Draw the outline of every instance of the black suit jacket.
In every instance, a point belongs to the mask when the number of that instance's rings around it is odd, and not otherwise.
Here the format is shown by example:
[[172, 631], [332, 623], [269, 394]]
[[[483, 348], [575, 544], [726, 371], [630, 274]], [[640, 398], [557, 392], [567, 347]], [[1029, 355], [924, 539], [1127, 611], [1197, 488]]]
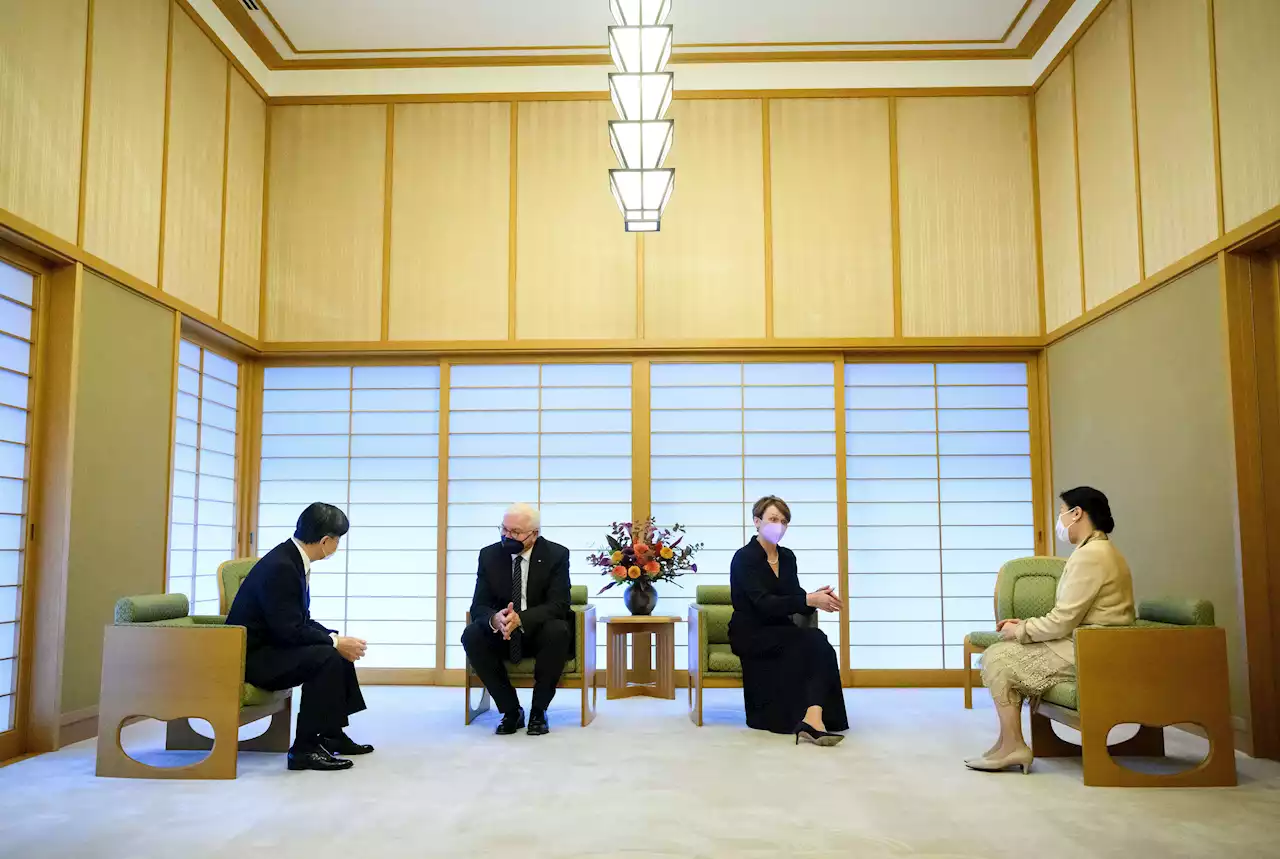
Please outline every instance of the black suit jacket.
[[[527, 568], [527, 608], [520, 612], [521, 625], [528, 635], [535, 635], [540, 626], [550, 619], [570, 620], [570, 552], [564, 547], [539, 536], [534, 545]], [[501, 542], [480, 549], [476, 586], [470, 612], [472, 620], [488, 625], [493, 614], [518, 601], [518, 595], [513, 595], [512, 556], [502, 548]]]
[[278, 545], [257, 562], [243, 581], [228, 612], [225, 624], [245, 626], [247, 630], [247, 651], [268, 647], [286, 648], [332, 643], [329, 630], [310, 618], [309, 610], [309, 593], [302, 556], [296, 545], [290, 540]]

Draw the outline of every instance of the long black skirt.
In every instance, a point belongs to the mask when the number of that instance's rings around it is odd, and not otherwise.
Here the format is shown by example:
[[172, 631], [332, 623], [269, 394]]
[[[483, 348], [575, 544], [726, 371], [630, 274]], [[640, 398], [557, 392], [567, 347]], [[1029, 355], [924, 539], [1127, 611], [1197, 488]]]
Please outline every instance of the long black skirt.
[[841, 684], [838, 659], [826, 636], [821, 630], [788, 624], [729, 629], [733, 652], [741, 659], [747, 726], [776, 733], [791, 733], [810, 706], [822, 706], [825, 728], [830, 731], [846, 731], [849, 726]]

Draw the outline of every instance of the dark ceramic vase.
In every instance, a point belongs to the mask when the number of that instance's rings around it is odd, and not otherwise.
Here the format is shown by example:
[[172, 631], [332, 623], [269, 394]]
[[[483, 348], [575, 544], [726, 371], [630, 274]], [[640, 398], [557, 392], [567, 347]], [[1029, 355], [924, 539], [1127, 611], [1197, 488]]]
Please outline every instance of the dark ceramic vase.
[[633, 615], [650, 615], [656, 606], [657, 595], [652, 583], [646, 580], [639, 580], [629, 585], [624, 594], [624, 603], [629, 612]]

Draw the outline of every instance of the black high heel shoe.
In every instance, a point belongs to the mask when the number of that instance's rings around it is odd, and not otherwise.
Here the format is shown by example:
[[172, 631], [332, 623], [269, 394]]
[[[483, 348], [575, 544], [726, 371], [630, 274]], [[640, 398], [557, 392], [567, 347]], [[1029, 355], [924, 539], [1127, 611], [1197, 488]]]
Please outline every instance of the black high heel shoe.
[[794, 727], [795, 741], [798, 746], [802, 736], [819, 746], [834, 746], [843, 741], [844, 735], [819, 730], [811, 726], [806, 722], [802, 720]]

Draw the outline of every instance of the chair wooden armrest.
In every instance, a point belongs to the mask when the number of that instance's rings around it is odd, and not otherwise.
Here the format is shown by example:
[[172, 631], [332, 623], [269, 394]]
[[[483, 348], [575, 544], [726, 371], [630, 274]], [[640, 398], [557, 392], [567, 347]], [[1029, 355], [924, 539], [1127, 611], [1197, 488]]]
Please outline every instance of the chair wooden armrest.
[[687, 664], [689, 699], [689, 715], [694, 724], [700, 727], [703, 723], [702, 712], [703, 686], [702, 665], [705, 654], [704, 649], [705, 630], [704, 613], [698, 604], [690, 604], [688, 614], [688, 637]]
[[596, 669], [597, 645], [597, 617], [595, 605], [588, 604], [577, 612], [580, 636], [577, 640], [579, 667], [582, 678], [581, 724], [584, 728], [595, 719], [597, 704]]
[[[97, 772], [98, 776], [161, 778], [234, 778], [247, 633], [243, 627], [215, 625], [162, 626], [125, 624], [105, 627], [97, 741]], [[168, 768], [149, 767], [127, 756], [120, 744], [120, 730], [132, 717], [148, 717], [163, 721], [190, 718], [205, 719], [214, 727], [214, 748], [208, 758], [188, 766]]]
[[[1085, 784], [1128, 786], [1223, 786], [1236, 784], [1236, 775], [1227, 668], [1226, 633], [1221, 627], [1189, 626], [1177, 628], [1083, 628], [1076, 631], [1078, 714]], [[1154, 775], [1121, 768], [1108, 753], [1107, 734], [1114, 726], [1132, 722], [1155, 729], [1177, 724], [1195, 724], [1204, 729], [1210, 744], [1209, 755], [1196, 768], [1173, 775]]]

